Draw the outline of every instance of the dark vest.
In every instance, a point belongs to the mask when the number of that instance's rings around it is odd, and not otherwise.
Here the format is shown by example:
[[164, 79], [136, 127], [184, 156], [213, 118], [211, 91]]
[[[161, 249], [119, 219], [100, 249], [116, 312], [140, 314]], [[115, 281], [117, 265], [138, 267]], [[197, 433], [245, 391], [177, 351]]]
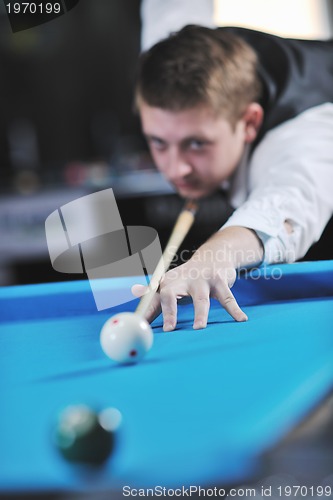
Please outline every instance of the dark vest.
[[333, 102], [333, 40], [323, 41], [288, 39], [243, 28], [225, 27], [220, 29], [230, 32], [244, 39], [257, 53], [259, 60], [259, 74], [262, 80], [264, 88], [263, 98], [261, 103], [265, 111], [265, 119], [260, 133], [260, 137], [270, 129], [308, 109], [326, 102]]

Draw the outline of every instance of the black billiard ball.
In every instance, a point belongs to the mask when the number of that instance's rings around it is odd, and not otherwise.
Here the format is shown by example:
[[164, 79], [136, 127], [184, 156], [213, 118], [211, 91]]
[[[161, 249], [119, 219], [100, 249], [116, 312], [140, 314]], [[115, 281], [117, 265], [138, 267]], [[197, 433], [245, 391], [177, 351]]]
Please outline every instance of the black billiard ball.
[[109, 425], [105, 425], [106, 419], [87, 405], [80, 404], [66, 407], [60, 414], [56, 426], [54, 436], [55, 443], [57, 448], [63, 457], [68, 461], [80, 464], [101, 465], [105, 462], [113, 451], [115, 438], [114, 432]]

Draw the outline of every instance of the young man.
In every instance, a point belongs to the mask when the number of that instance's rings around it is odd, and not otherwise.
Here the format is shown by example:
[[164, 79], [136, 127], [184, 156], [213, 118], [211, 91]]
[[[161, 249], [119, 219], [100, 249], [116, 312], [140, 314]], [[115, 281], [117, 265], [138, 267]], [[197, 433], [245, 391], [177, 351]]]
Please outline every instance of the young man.
[[162, 309], [165, 331], [174, 330], [177, 320], [177, 297], [192, 296], [195, 312], [194, 329], [204, 328], [207, 323], [210, 296], [216, 298], [235, 320], [244, 321], [248, 318], [238, 305], [231, 291], [238, 269], [265, 263], [290, 262], [302, 257], [313, 243], [318, 240], [333, 211], [333, 41], [324, 42], [291, 40], [240, 28], [211, 29], [197, 26], [188, 26], [159, 43], [142, 55], [136, 94], [136, 101], [145, 135], [157, 168], [185, 199], [198, 199], [208, 196], [221, 186], [229, 189], [231, 204], [237, 209], [225, 225], [194, 253], [190, 260], [165, 275], [147, 318], [151, 321]]

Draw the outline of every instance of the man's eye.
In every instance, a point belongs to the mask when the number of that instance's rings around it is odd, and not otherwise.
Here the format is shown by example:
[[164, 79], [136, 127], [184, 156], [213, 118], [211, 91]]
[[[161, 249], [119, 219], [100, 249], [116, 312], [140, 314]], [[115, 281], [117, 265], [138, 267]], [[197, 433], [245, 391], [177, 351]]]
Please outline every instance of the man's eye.
[[203, 148], [206, 144], [206, 142], [201, 140], [192, 139], [189, 143], [188, 145], [190, 150], [198, 150]]
[[155, 138], [151, 138], [149, 141], [150, 146], [154, 149], [158, 150], [162, 150], [165, 149], [166, 145], [165, 142], [159, 139]]

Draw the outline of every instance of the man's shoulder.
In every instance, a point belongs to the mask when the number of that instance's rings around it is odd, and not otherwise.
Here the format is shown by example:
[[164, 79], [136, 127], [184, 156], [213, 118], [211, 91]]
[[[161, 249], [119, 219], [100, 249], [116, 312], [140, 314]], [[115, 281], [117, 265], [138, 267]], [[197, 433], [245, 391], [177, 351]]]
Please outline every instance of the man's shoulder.
[[298, 46], [306, 48], [309, 47], [327, 48], [328, 49], [333, 46], [333, 38], [325, 40], [321, 39], [304, 39], [284, 37], [267, 32], [255, 30], [243, 27], [233, 26], [226, 26], [217, 28], [218, 30], [231, 33], [244, 39], [250, 44], [262, 43], [265, 42], [269, 44], [274, 44], [281, 47], [286, 46]]
[[284, 154], [288, 149], [290, 154], [298, 144], [299, 148], [306, 149], [307, 145], [315, 142], [317, 137], [323, 137], [328, 133], [332, 136], [333, 126], [333, 103], [328, 102], [308, 109], [296, 116], [269, 130], [256, 145], [252, 153], [252, 157], [260, 155], [262, 153], [270, 155], [273, 148], [276, 154]]

